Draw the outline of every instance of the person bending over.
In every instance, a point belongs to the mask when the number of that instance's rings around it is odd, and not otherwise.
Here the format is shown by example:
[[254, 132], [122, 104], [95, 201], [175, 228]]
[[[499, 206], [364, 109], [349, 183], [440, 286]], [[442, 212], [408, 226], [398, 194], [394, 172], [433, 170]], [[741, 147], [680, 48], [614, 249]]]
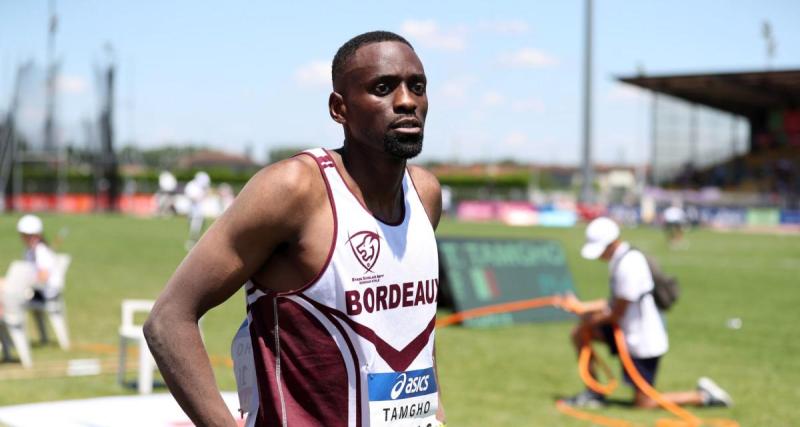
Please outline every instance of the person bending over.
[[[657, 307], [652, 293], [654, 286], [651, 272], [644, 254], [632, 248], [630, 244], [620, 239], [620, 228], [612, 219], [601, 217], [591, 221], [586, 230], [586, 241], [580, 253], [586, 259], [603, 261], [609, 264], [610, 299], [580, 302], [573, 295], [569, 304], [582, 313], [580, 321], [571, 334], [572, 342], [577, 352], [589, 340], [604, 342], [609, 345], [612, 354], [618, 354], [613, 334], [613, 325], [618, 325], [624, 335], [626, 345], [637, 370], [647, 383], [654, 386], [660, 360], [668, 349], [668, 337], [662, 314]], [[698, 381], [696, 390], [690, 391], [661, 393], [664, 398], [678, 405], [711, 406], [732, 406], [732, 397], [710, 379], [702, 376]], [[586, 407], [599, 407], [605, 404], [604, 396], [591, 390], [586, 390], [564, 401], [570, 405]], [[624, 382], [634, 388], [634, 406], [640, 408], [654, 408], [659, 405], [635, 385], [623, 368]]]

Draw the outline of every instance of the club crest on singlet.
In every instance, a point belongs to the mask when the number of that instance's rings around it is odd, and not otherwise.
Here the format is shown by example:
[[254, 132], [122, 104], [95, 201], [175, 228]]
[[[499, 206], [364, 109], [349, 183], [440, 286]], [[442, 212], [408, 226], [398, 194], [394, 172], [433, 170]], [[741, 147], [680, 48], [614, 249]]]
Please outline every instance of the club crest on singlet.
[[377, 261], [380, 253], [380, 237], [377, 233], [369, 231], [361, 231], [350, 236], [348, 242], [356, 259], [366, 269], [365, 273], [374, 271], [372, 269]]

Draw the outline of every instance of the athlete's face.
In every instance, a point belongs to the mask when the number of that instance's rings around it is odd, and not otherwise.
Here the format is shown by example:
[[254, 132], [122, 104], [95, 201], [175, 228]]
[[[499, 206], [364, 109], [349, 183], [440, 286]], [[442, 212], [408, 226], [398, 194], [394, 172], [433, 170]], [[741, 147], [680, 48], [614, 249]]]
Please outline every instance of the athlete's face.
[[370, 147], [380, 150], [396, 158], [405, 159], [414, 157], [421, 151], [428, 104], [426, 89], [426, 77], [420, 60], [410, 47], [401, 42], [379, 42], [363, 46], [350, 58], [338, 83], [336, 93], [332, 94], [332, 103], [338, 92], [341, 99], [341, 117], [335, 119], [344, 125], [347, 138], [352, 142], [363, 143]]

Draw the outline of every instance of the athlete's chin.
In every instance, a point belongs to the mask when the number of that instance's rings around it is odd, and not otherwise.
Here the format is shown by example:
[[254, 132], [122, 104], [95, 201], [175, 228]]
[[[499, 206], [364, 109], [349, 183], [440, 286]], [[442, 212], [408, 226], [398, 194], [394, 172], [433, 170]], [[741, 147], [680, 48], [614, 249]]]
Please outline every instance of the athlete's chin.
[[408, 133], [390, 132], [385, 135], [384, 142], [384, 146], [386, 153], [398, 159], [404, 160], [413, 158], [420, 154], [422, 150], [423, 140], [424, 136], [422, 132], [416, 133]]

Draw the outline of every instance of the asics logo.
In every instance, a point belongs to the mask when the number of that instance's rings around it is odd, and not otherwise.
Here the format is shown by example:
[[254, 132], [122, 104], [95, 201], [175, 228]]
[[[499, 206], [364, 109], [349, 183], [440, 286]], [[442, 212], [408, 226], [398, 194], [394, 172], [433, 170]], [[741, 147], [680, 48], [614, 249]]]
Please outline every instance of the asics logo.
[[391, 390], [390, 395], [393, 400], [398, 398], [404, 389], [407, 378], [407, 374], [403, 373], [399, 376], [397, 381]]
[[394, 400], [398, 398], [401, 394], [410, 395], [419, 392], [425, 392], [429, 387], [429, 374], [409, 378], [406, 373], [401, 373], [398, 377], [394, 385], [391, 390], [390, 395], [391, 399]]

